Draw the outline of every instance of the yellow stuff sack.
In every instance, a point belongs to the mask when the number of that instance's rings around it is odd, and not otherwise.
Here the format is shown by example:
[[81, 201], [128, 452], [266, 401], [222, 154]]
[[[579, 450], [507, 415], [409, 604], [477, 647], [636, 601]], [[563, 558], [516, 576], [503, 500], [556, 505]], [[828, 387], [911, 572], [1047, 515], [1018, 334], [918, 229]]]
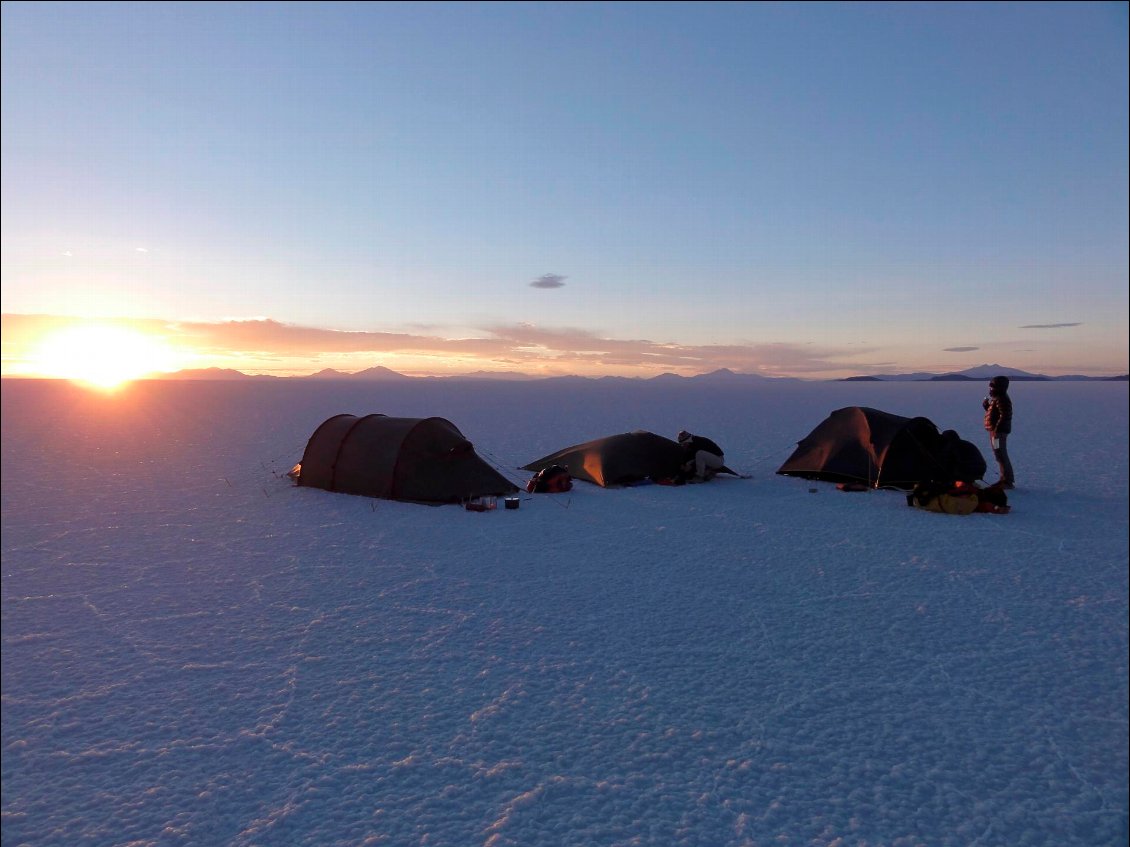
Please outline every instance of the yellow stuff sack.
[[908, 505], [930, 511], [948, 514], [969, 515], [978, 509], [980, 499], [976, 491], [947, 484], [930, 481], [917, 484], [907, 499]]
[[942, 493], [931, 499], [924, 504], [920, 504], [921, 508], [931, 511], [949, 514], [966, 515], [973, 513], [979, 505], [979, 497], [974, 494], [958, 494]]

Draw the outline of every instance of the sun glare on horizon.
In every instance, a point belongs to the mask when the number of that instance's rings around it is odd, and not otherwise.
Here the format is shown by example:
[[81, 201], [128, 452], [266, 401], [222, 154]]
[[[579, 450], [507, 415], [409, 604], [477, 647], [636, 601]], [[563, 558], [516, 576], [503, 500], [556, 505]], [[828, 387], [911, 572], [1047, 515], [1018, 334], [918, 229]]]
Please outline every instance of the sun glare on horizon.
[[114, 326], [92, 325], [65, 328], [44, 337], [30, 357], [30, 370], [42, 377], [65, 379], [104, 389], [112, 389], [149, 374], [174, 368], [176, 357], [173, 350], [160, 339], [133, 330]]

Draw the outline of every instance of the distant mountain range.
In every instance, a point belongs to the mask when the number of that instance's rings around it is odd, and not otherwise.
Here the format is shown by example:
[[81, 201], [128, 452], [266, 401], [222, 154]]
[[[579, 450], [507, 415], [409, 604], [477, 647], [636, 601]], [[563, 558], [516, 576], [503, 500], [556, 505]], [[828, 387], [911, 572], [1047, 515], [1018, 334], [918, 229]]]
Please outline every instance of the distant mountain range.
[[[495, 372], [481, 371], [451, 376], [411, 377], [380, 365], [353, 373], [325, 369], [305, 376], [285, 377], [245, 374], [237, 370], [216, 368], [182, 370], [154, 378], [174, 380], [270, 380], [283, 379], [367, 382], [406, 382], [420, 380], [568, 381], [585, 382], [676, 382], [744, 384], [777, 381], [800, 381], [790, 377], [768, 377], [758, 374], [738, 373], [726, 368], [688, 377], [672, 373], [664, 373], [654, 377], [590, 377], [574, 376], [542, 377], [513, 372]], [[986, 380], [996, 375], [1005, 375], [1015, 381], [1128, 381], [1128, 375], [1101, 377], [1081, 375], [1050, 376], [1032, 373], [995, 364], [984, 364], [961, 371], [939, 374], [924, 372], [847, 377], [836, 381], [879, 382], [953, 382]]]
[[273, 380], [281, 379], [368, 382], [402, 382], [422, 380], [488, 380], [513, 382], [524, 381], [623, 381], [627, 382], [666, 381], [718, 382], [723, 381], [744, 382], [749, 381], [762, 382], [795, 379], [768, 377], [756, 374], [741, 374], [725, 368], [708, 373], [685, 377], [672, 373], [665, 373], [651, 378], [608, 376], [604, 377], [560, 376], [545, 377], [516, 372], [498, 372], [480, 371], [457, 375], [414, 377], [403, 374], [382, 366], [377, 366], [353, 373], [348, 373], [332, 369], [326, 369], [307, 375], [286, 377], [258, 374], [246, 374], [237, 370], [220, 368], [188, 369], [152, 377], [156, 379], [179, 380]]
[[849, 377], [839, 381], [913, 381], [946, 382], [979, 381], [987, 380], [997, 375], [1003, 375], [1014, 381], [1128, 381], [1128, 374], [1111, 377], [1098, 377], [1083, 375], [1074, 375], [1052, 376], [1032, 373], [996, 364], [982, 364], [962, 371], [937, 374], [923, 372]]

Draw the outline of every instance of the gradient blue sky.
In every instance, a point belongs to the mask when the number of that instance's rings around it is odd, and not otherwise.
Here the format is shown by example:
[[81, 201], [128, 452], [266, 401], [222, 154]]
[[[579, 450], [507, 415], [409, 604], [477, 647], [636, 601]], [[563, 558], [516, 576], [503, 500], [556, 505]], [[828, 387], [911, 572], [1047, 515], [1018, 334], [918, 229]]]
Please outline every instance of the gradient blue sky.
[[717, 368], [808, 377], [966, 368], [986, 361], [1051, 374], [1128, 371], [1128, 20], [1126, 3], [895, 4], [593, 3], [132, 4], [3, 2], [2, 11], [2, 293], [5, 374], [25, 368], [21, 343], [60, 318], [96, 318], [143, 327], [194, 353], [182, 363], [286, 374], [384, 365], [412, 373], [510, 369], [533, 373], [693, 373]]

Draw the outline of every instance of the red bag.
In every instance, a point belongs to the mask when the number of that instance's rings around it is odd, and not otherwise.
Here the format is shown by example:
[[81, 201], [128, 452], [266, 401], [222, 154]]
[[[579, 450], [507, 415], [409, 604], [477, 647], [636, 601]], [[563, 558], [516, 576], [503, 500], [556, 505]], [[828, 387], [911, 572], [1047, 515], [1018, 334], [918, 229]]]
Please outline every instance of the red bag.
[[572, 487], [571, 477], [566, 468], [559, 465], [552, 465], [537, 472], [527, 483], [526, 490], [530, 493], [560, 493], [569, 491]]

